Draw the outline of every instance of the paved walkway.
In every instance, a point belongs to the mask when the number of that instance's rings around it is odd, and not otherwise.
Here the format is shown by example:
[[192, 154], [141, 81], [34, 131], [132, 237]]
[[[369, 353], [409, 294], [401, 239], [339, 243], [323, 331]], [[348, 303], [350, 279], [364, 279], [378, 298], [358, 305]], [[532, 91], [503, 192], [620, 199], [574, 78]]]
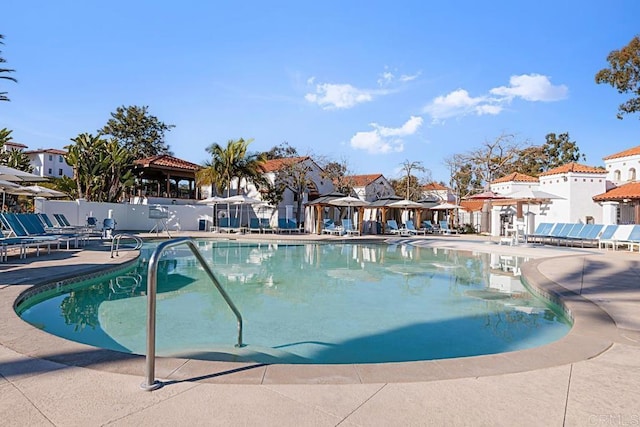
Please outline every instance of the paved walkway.
[[[415, 245], [504, 252], [539, 258], [521, 267], [527, 282], [544, 292], [560, 294], [576, 320], [571, 332], [562, 340], [537, 349], [488, 356], [425, 362], [372, 365], [295, 366], [291, 365], [260, 366], [165, 359], [159, 361], [157, 371], [166, 385], [155, 392], [141, 391], [145, 361], [136, 357], [123, 356], [53, 337], [22, 322], [12, 309], [17, 295], [34, 284], [60, 280], [69, 276], [115, 265], [132, 258], [132, 252], [123, 252], [113, 260], [98, 243], [79, 251], [62, 251], [24, 261], [11, 258], [0, 267], [0, 419], [3, 425], [56, 426], [79, 425], [243, 425], [312, 426], [501, 425], [535, 426], [640, 425], [640, 255], [635, 253], [529, 247], [500, 247], [483, 239], [429, 236], [415, 238]], [[274, 239], [306, 238], [310, 236], [270, 236]], [[247, 238], [252, 236], [227, 236], [233, 238]]]

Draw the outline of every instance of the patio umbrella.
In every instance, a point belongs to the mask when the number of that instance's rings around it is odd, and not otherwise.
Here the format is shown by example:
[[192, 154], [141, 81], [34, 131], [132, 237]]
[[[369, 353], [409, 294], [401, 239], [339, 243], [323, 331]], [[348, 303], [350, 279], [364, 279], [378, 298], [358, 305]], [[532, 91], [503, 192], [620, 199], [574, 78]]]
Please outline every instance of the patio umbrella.
[[6, 199], [6, 195], [7, 191], [15, 190], [20, 188], [22, 187], [18, 184], [8, 181], [4, 180], [0, 180], [0, 191], [2, 191], [2, 208], [4, 208]]
[[[510, 199], [526, 201], [527, 207], [527, 214], [529, 213], [530, 209], [530, 203], [533, 201], [537, 201], [559, 199], [564, 199], [564, 197], [543, 191], [537, 190], [533, 190], [529, 188], [521, 190], [505, 195], [505, 196]], [[529, 226], [529, 215], [526, 214], [525, 237]], [[535, 224], [531, 224], [532, 228]]]
[[348, 216], [351, 217], [351, 207], [359, 207], [368, 206], [369, 202], [363, 200], [355, 197], [349, 196], [337, 198], [327, 202], [331, 205], [338, 206], [348, 206]]
[[466, 199], [473, 200], [477, 200], [496, 199], [502, 199], [506, 198], [506, 196], [495, 193], [492, 191], [486, 191], [467, 197]]
[[388, 204], [387, 206], [395, 208], [414, 209], [424, 207], [419, 203], [411, 200], [405, 199], [401, 199], [403, 200], [395, 201], [393, 202]]
[[265, 202], [261, 200], [253, 198], [243, 194], [232, 196], [223, 199], [225, 203], [230, 204], [240, 205], [239, 225], [241, 225], [242, 213], [242, 205], [251, 205], [264, 204]]
[[65, 197], [69, 196], [62, 192], [49, 188], [40, 186], [36, 184], [37, 185], [27, 186], [22, 188], [26, 190], [30, 191], [37, 197], [54, 198]]
[[212, 196], [205, 199], [196, 202], [197, 204], [201, 204], [213, 206], [212, 220], [212, 224], [214, 227], [217, 226], [217, 205], [224, 202], [225, 198], [220, 197], [216, 196]]
[[6, 166], [0, 166], [0, 180], [3, 180], [15, 182], [37, 182], [48, 181], [48, 179], [34, 174]]

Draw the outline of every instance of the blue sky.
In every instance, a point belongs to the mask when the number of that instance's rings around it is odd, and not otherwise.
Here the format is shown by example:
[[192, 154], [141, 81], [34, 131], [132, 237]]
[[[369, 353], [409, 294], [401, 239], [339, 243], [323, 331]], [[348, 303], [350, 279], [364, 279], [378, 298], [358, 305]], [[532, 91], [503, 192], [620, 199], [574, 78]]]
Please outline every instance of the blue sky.
[[107, 2], [3, 0], [0, 10], [5, 44], [0, 50], [19, 83], [0, 82], [0, 91], [8, 91], [11, 102], [0, 102], [0, 128], [13, 129], [13, 139], [31, 148], [63, 148], [76, 135], [101, 128], [118, 106], [148, 106], [150, 114], [175, 127], [165, 138], [176, 156], [200, 164], [208, 158], [205, 148], [215, 141], [224, 145], [228, 139], [253, 138], [252, 149], [260, 152], [286, 141], [302, 154], [314, 154], [347, 163], [352, 174], [383, 173], [388, 179], [401, 177], [400, 164], [406, 160], [423, 162], [435, 180], [450, 181], [444, 158], [476, 148], [505, 133], [532, 144], [543, 144], [545, 134], [569, 132], [591, 165], [602, 165], [602, 157], [640, 144], [638, 115], [616, 120], [617, 106], [628, 98], [610, 86], [594, 84], [595, 72], [607, 66], [606, 56], [639, 34], [640, 1], [632, 0], [607, 2], [547, 0], [531, 2], [499, 1], [272, 1], [266, 2], [128, 1], [112, 0]]

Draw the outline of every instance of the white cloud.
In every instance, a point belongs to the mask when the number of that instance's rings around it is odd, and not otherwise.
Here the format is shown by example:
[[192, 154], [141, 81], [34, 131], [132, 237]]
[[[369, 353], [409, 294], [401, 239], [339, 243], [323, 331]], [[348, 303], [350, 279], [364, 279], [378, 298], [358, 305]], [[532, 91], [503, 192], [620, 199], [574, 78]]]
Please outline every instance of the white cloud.
[[491, 104], [496, 101], [485, 97], [471, 97], [467, 91], [463, 89], [459, 89], [444, 96], [440, 96], [436, 98], [428, 105], [424, 109], [433, 119], [437, 121], [452, 117], [473, 114], [481, 115], [488, 114], [498, 114], [502, 109], [500, 106]]
[[305, 95], [305, 99], [309, 102], [318, 104], [324, 109], [347, 109], [364, 102], [368, 102], [372, 101], [376, 91], [358, 89], [351, 85], [347, 84], [333, 84], [325, 83], [316, 85], [315, 93], [309, 93]]
[[553, 86], [547, 76], [536, 74], [524, 75], [514, 76], [510, 78], [509, 86], [503, 86], [491, 89], [488, 95], [473, 97], [464, 89], [458, 89], [446, 95], [437, 97], [424, 107], [423, 111], [431, 116], [434, 122], [453, 117], [468, 115], [498, 115], [504, 110], [504, 106], [508, 104], [516, 97], [526, 101], [535, 102], [539, 101], [548, 102], [563, 100], [568, 96], [568, 88], [564, 85]]
[[375, 123], [370, 123], [374, 130], [368, 131], [358, 132], [350, 139], [350, 145], [355, 149], [364, 150], [372, 154], [377, 154], [393, 152], [402, 152], [404, 149], [404, 142], [401, 137], [412, 135], [416, 133], [423, 123], [423, 118], [418, 116], [411, 116], [408, 121], [398, 128], [392, 128], [381, 126]]
[[419, 72], [413, 75], [404, 75], [400, 76], [399, 80], [402, 82], [407, 82], [412, 81], [418, 78], [421, 74], [421, 72]]
[[515, 97], [519, 97], [525, 100], [534, 102], [538, 101], [547, 102], [558, 101], [564, 99], [568, 96], [568, 88], [564, 85], [555, 86], [551, 84], [549, 77], [538, 74], [523, 74], [525, 75], [512, 76], [509, 82], [509, 86], [502, 86], [490, 90], [491, 94], [505, 97], [511, 99]]
[[380, 76], [377, 81], [378, 85], [380, 86], [384, 86], [388, 85], [393, 82], [394, 78], [394, 74], [388, 71], [384, 71]]

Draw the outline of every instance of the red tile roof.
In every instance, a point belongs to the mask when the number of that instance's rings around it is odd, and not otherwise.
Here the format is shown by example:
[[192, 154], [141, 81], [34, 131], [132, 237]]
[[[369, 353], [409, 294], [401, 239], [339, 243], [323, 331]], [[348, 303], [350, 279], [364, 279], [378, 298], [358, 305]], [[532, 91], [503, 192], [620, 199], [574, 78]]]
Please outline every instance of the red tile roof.
[[197, 171], [203, 168], [201, 166], [172, 156], [166, 155], [159, 155], [133, 161], [135, 164], [140, 165], [144, 167], [150, 167], [152, 166], [176, 169], [192, 171]]
[[274, 172], [279, 170], [283, 168], [309, 159], [309, 156], [302, 157], [295, 157], [281, 158], [268, 160], [263, 164], [262, 168], [265, 173]]
[[25, 151], [25, 154], [29, 154], [48, 153], [58, 155], [66, 155], [68, 152], [64, 150], [63, 150], [51, 148], [47, 149], [42, 149]]
[[448, 188], [436, 182], [434, 182], [423, 185], [422, 189], [426, 191], [437, 191], [448, 190]]
[[610, 190], [604, 193], [594, 196], [593, 199], [595, 201], [621, 201], [625, 199], [640, 199], [640, 182], [635, 181], [625, 184], [621, 185]]
[[354, 187], [364, 187], [369, 184], [373, 182], [384, 175], [379, 173], [377, 174], [372, 174], [358, 175], [346, 176], [344, 180]]
[[607, 160], [612, 159], [625, 157], [629, 156], [640, 155], [640, 146], [638, 146], [631, 148], [605, 157], [604, 156], [603, 160]]
[[491, 184], [503, 183], [508, 182], [538, 182], [538, 178], [524, 174], [516, 172], [509, 174], [495, 180], [491, 181]]
[[483, 207], [484, 203], [484, 200], [462, 200], [459, 205], [463, 207], [463, 209], [469, 212], [481, 211]]
[[540, 174], [540, 176], [546, 176], [567, 173], [571, 172], [578, 173], [593, 173], [606, 174], [607, 172], [604, 168], [600, 167], [594, 167], [572, 162], [552, 169], [547, 171]]

